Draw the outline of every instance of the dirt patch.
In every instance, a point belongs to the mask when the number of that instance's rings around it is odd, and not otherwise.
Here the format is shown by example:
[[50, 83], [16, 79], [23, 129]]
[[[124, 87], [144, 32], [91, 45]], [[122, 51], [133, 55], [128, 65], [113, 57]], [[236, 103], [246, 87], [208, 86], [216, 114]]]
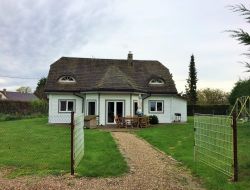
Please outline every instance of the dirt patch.
[[95, 189], [99, 190], [104, 189], [114, 190], [112, 189], [122, 189], [137, 190], [144, 189], [142, 190], [151, 189], [149, 190], [158, 189], [172, 189], [176, 190], [181, 189], [202, 189], [201, 186], [195, 178], [193, 178], [189, 171], [179, 165], [175, 160], [161, 152], [153, 148], [151, 145], [132, 134], [123, 132], [113, 132], [112, 134], [117, 142], [122, 153], [126, 158], [130, 168], [129, 173], [121, 177], [101, 178], [77, 178], [66, 175], [57, 177], [55, 176], [49, 176], [44, 178], [32, 177], [25, 177], [14, 179], [7, 179], [0, 177], [0, 188], [5, 190], [10, 189], [30, 189], [34, 190], [39, 189], [44, 189], [48, 190], [53, 189], [87, 189], [91, 190]]

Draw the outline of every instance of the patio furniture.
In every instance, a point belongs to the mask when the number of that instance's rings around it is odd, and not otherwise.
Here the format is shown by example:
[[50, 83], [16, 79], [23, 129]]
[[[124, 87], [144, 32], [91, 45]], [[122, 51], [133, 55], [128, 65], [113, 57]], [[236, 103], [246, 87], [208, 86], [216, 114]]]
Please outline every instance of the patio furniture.
[[115, 116], [115, 119], [116, 127], [120, 128], [125, 126], [124, 125], [123, 118], [121, 117]]
[[143, 117], [139, 117], [139, 127], [144, 128], [149, 126], [149, 118], [145, 116], [141, 116]]

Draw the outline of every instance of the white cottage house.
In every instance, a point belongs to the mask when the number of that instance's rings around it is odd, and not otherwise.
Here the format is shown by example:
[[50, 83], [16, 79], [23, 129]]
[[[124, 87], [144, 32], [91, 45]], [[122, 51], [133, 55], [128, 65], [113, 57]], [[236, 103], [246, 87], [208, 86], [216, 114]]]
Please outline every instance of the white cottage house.
[[184, 122], [187, 120], [187, 101], [178, 95], [172, 76], [167, 68], [158, 61], [150, 60], [133, 60], [133, 56], [130, 52], [127, 59], [107, 59], [85, 58], [78, 58], [62, 57], [51, 65], [45, 89], [49, 99], [49, 123], [68, 123], [70, 120], [70, 112], [73, 111], [77, 114], [92, 115], [99, 115], [99, 124], [104, 125], [114, 124], [114, 118], [116, 115], [120, 116], [135, 115], [137, 111], [142, 111], [144, 115], [156, 115], [161, 123], [172, 123], [176, 118], [176, 113], [181, 114], [181, 121]]

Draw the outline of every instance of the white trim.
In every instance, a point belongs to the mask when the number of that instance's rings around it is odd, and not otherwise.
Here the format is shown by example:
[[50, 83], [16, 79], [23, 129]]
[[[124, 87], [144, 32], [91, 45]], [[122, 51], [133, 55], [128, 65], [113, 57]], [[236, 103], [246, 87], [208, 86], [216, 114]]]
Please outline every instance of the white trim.
[[117, 103], [120, 102], [122, 103], [123, 109], [123, 115], [122, 115], [124, 118], [125, 114], [125, 100], [106, 100], [106, 111], [105, 116], [106, 114], [105, 118], [106, 116], [106, 124], [115, 124], [115, 120], [112, 122], [108, 122], [108, 104], [109, 102], [113, 102], [114, 104], [114, 116], [115, 118], [115, 114], [117, 111]]

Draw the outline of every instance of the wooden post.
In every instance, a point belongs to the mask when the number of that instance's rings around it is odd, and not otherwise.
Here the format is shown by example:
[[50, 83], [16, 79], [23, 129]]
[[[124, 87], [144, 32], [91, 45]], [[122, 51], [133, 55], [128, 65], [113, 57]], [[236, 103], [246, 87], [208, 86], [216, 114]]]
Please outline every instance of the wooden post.
[[73, 137], [74, 133], [74, 113], [72, 110], [71, 115], [71, 175], [74, 175], [74, 149], [73, 151], [74, 147], [74, 141], [73, 143], [74, 139]]
[[236, 182], [238, 181], [238, 164], [237, 149], [237, 116], [235, 111], [233, 114], [233, 126], [232, 124], [233, 130], [233, 155], [234, 159], [233, 160], [233, 168], [234, 172], [233, 177], [233, 181]]

